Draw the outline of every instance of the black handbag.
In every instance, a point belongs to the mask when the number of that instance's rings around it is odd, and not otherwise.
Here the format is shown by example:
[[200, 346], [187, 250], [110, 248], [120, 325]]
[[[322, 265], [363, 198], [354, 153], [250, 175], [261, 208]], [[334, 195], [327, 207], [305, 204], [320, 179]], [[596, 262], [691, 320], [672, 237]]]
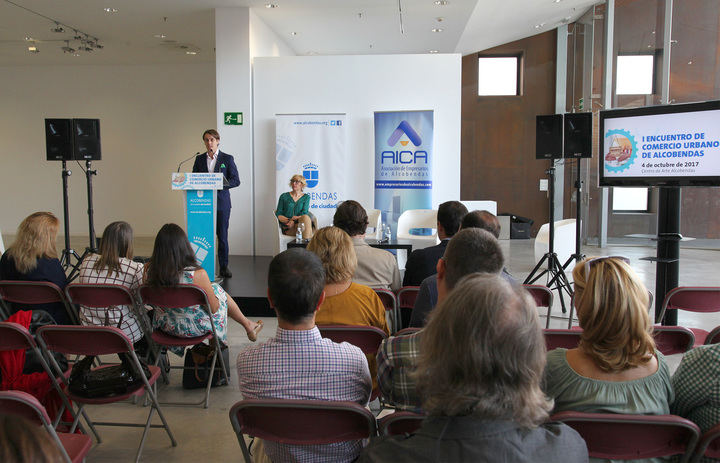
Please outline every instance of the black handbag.
[[[69, 379], [69, 391], [76, 395], [89, 398], [109, 397], [115, 395], [121, 395], [142, 386], [143, 381], [133, 367], [133, 363], [128, 353], [119, 353], [121, 364], [93, 369], [93, 362], [96, 356], [86, 356], [73, 366]], [[147, 365], [140, 361], [142, 372], [149, 379], [151, 374]]]
[[[55, 325], [56, 323], [52, 316], [47, 312], [43, 310], [33, 310], [30, 324], [28, 328], [29, 333], [35, 338], [36, 332], [41, 326], [50, 325]], [[23, 369], [23, 374], [28, 374], [40, 372], [45, 372], [41, 360], [35, 350], [28, 348], [26, 351], [25, 361]], [[66, 371], [68, 366], [67, 358], [63, 353], [53, 352], [52, 354], [62, 371]]]
[[[183, 388], [189, 389], [206, 388], [212, 360], [216, 348], [214, 342], [212, 346], [201, 343], [187, 350], [185, 355], [183, 375]], [[223, 374], [219, 357], [215, 365], [215, 370], [213, 374], [211, 387], [222, 386], [228, 384]], [[227, 346], [221, 344], [221, 350], [220, 354], [224, 362], [227, 375], [230, 376], [229, 367], [229, 351]]]

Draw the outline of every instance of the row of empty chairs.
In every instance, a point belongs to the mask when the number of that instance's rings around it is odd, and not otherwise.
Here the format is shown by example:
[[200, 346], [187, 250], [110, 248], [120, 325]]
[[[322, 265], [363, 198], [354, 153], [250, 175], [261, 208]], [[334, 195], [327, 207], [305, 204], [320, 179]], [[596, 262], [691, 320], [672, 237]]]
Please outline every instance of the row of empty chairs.
[[[296, 400], [256, 399], [239, 401], [229, 410], [230, 420], [247, 463], [252, 462], [243, 434], [274, 442], [297, 445], [326, 444], [369, 438], [378, 434], [382, 436], [411, 434], [420, 428], [424, 415], [408, 412], [396, 412], [377, 420], [369, 410], [355, 403], [347, 402]], [[673, 415], [638, 415], [587, 413], [568, 411], [553, 415], [550, 420], [563, 422], [577, 431], [586, 442], [590, 457], [617, 460], [652, 458], [679, 455], [680, 462], [697, 461], [704, 456], [714, 458], [720, 457], [720, 424], [701, 436], [699, 428], [689, 420]], [[295, 424], [304, 422], [304, 427]]]

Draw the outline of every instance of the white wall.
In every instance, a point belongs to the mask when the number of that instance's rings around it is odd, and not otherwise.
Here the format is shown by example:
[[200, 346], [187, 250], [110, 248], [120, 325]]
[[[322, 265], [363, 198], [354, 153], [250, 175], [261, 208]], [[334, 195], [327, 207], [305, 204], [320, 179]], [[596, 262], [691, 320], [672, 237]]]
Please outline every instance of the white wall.
[[442, 55], [305, 56], [255, 59], [253, 68], [254, 122], [255, 230], [257, 255], [271, 255], [277, 252], [277, 234], [269, 213], [276, 205], [275, 188], [275, 113], [347, 113], [348, 171], [354, 173], [350, 178], [350, 190], [356, 192], [355, 199], [368, 207], [374, 203], [374, 148], [373, 111], [412, 110], [434, 110], [434, 120], [433, 207], [444, 201], [460, 197], [461, 56], [456, 54]]
[[[20, 221], [35, 210], [53, 211], [62, 221], [61, 163], [46, 161], [44, 119], [52, 117], [65, 118], [79, 117], [100, 118], [101, 124], [102, 160], [92, 164], [99, 174], [93, 178], [95, 222], [97, 235], [113, 220], [126, 220], [132, 225], [137, 236], [153, 236], [165, 222], [184, 223], [181, 194], [170, 190], [169, 177], [181, 160], [204, 148], [201, 139], [202, 130], [215, 125], [214, 68], [205, 64], [182, 65], [48, 66], [0, 67], [0, 160], [0, 229], [5, 233], [14, 233]], [[71, 234], [87, 234], [87, 205], [85, 175], [73, 161], [69, 166]]]

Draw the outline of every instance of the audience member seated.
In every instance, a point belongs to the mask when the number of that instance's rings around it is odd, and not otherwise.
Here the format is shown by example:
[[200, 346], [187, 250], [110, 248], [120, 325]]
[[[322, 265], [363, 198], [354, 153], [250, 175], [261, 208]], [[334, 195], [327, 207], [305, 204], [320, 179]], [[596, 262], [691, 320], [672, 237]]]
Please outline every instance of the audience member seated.
[[[461, 229], [470, 228], [480, 228], [489, 232], [497, 239], [499, 239], [501, 228], [500, 222], [495, 215], [488, 211], [484, 210], [476, 210], [471, 212], [470, 212], [463, 217], [461, 224]], [[510, 283], [518, 283], [504, 266], [501, 275], [507, 279]]]
[[21, 416], [0, 414], [0, 460], [4, 463], [65, 463], [65, 459], [56, 443], [44, 428], [29, 421]]
[[353, 277], [354, 282], [374, 288], [389, 289], [396, 292], [401, 286], [400, 274], [395, 256], [387, 251], [369, 246], [365, 241], [365, 232], [368, 225], [368, 217], [364, 208], [357, 201], [349, 200], [343, 202], [338, 206], [333, 219], [333, 225], [345, 231], [352, 239], [357, 259], [357, 268]]
[[424, 279], [436, 273], [437, 262], [443, 255], [448, 242], [460, 228], [461, 221], [468, 211], [466, 207], [458, 201], [448, 201], [439, 205], [437, 215], [437, 233], [441, 242], [437, 245], [421, 249], [414, 250], [407, 259], [403, 281], [403, 286], [417, 286], [421, 284]]
[[[425, 320], [438, 301], [440, 271], [450, 266], [456, 269], [450, 271], [461, 273], [460, 277], [473, 272], [492, 273], [499, 273], [503, 268], [504, 259], [498, 240], [488, 238], [489, 233], [483, 234], [477, 234], [465, 233], [465, 239], [461, 240], [462, 246], [456, 254], [446, 255], [437, 262], [438, 273], [427, 278], [421, 284], [410, 318], [409, 327], [421, 327], [425, 325]], [[468, 230], [480, 230], [477, 228]]]
[[284, 235], [295, 236], [299, 224], [303, 224], [303, 228], [302, 235], [304, 239], [309, 239], [313, 235], [311, 219], [309, 213], [310, 195], [303, 193], [304, 188], [307, 184], [306, 180], [302, 175], [296, 174], [291, 177], [289, 185], [292, 191], [283, 193], [279, 196], [276, 214], [280, 226]]
[[[245, 328], [248, 338], [254, 342], [257, 338], [257, 334], [262, 328], [262, 321], [252, 322], [245, 317], [233, 299], [227, 295], [222, 287], [215, 283], [211, 283], [205, 270], [200, 267], [186, 235], [182, 228], [175, 224], [165, 224], [157, 234], [151, 258], [145, 267], [144, 279], [148, 285], [157, 287], [170, 286], [181, 284], [194, 284], [202, 288], [206, 293], [212, 315], [212, 320], [219, 340], [227, 345], [227, 315]], [[167, 309], [158, 308], [154, 309], [153, 324], [154, 328], [179, 337], [193, 337], [202, 335], [212, 330], [204, 310], [199, 306], [193, 306], [182, 309]], [[185, 348], [174, 348], [173, 352], [181, 356]]]
[[360, 462], [525, 462], [586, 462], [588, 458], [587, 448], [579, 434], [564, 424], [546, 422], [553, 402], [546, 398], [540, 386], [545, 360], [545, 345], [534, 302], [523, 288], [512, 285], [498, 275], [474, 274], [464, 278], [432, 314], [420, 342], [422, 352], [418, 364], [417, 379], [424, 409], [428, 415], [420, 429], [410, 436], [395, 436], [376, 439], [362, 452]]
[[[385, 313], [385, 309], [379, 297], [374, 290], [366, 286], [355, 283], [351, 279], [357, 265], [354, 247], [350, 237], [342, 230], [336, 227], [324, 227], [319, 230], [310, 242], [307, 249], [320, 257], [325, 274], [325, 298], [316, 315], [315, 322], [319, 325], [339, 324], [344, 325], [367, 325], [377, 327], [389, 334]], [[373, 381], [373, 386], [376, 386], [376, 360], [374, 355], [368, 358], [368, 362]]]
[[720, 422], [720, 344], [714, 344], [697, 347], [684, 354], [681, 362], [672, 379], [672, 384], [675, 395], [675, 400], [671, 405], [671, 412], [684, 417], [694, 422], [705, 432]]
[[[477, 272], [498, 274], [502, 266], [502, 253], [498, 241], [488, 232], [478, 229], [468, 229], [459, 231], [450, 241], [443, 257], [438, 263], [437, 298], [441, 303], [464, 276]], [[424, 330], [412, 334], [391, 337], [383, 341], [377, 355], [378, 373], [378, 384], [385, 400], [401, 410], [420, 411], [421, 401], [418, 393], [414, 374], [420, 353], [420, 343]], [[483, 260], [477, 256], [487, 256]]]
[[[321, 260], [315, 254], [304, 249], [293, 248], [276, 255], [270, 263], [268, 278], [268, 298], [277, 315], [278, 325], [276, 336], [263, 344], [251, 346], [237, 356], [239, 387], [244, 399], [267, 398], [351, 401], [367, 406], [371, 391], [371, 379], [365, 357], [360, 349], [347, 343], [339, 344], [322, 337], [315, 323], [315, 316], [325, 297], [323, 290], [326, 278]], [[359, 442], [297, 446], [263, 442], [264, 453], [274, 462], [350, 462], [356, 459], [363, 445]], [[253, 446], [254, 462], [263, 461], [257, 438]], [[304, 423], [294, 423], [295, 426], [304, 426]]]
[[[0, 258], [0, 280], [20, 280], [43, 281], [54, 283], [62, 290], [68, 283], [65, 273], [58, 259], [58, 253], [56, 247], [56, 242], [59, 223], [58, 219], [50, 212], [36, 212], [24, 219], [18, 228], [15, 241]], [[11, 311], [35, 309], [47, 311], [58, 324], [67, 324], [71, 323], [63, 303], [52, 303], [29, 306], [12, 305]]]
[[[143, 264], [132, 261], [133, 253], [133, 230], [128, 223], [121, 221], [110, 223], [104, 230], [100, 244], [99, 254], [90, 254], [82, 262], [79, 272], [78, 283], [87, 284], [111, 284], [125, 287], [135, 296], [142, 282], [143, 270]], [[136, 316], [132, 307], [121, 305], [101, 309], [81, 306], [80, 313], [81, 321], [87, 325], [108, 325], [120, 327], [135, 345], [136, 350], [145, 351], [148, 345], [143, 339], [144, 333], [141, 323], [145, 323], [144, 319]]]
[[583, 329], [579, 347], [567, 350], [562, 348], [549, 351], [545, 377], [545, 391], [555, 402], [554, 413], [569, 410], [584, 412], [666, 415], [673, 397], [669, 371], [662, 354], [656, 350], [648, 310], [648, 291], [624, 258], [611, 257], [587, 258], [576, 265], [573, 274], [575, 289], [574, 299], [580, 325]]

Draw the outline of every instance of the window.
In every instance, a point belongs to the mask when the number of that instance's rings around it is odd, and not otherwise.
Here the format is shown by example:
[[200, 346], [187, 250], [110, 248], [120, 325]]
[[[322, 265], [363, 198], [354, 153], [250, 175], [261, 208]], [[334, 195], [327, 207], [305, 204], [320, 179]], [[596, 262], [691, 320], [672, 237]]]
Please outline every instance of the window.
[[520, 64], [521, 60], [519, 56], [479, 56], [478, 61], [478, 96], [520, 95]]
[[654, 55], [650, 54], [644, 55], [617, 55], [616, 93], [618, 95], [632, 95], [653, 94], [654, 70]]
[[649, 188], [636, 188], [614, 187], [612, 190], [612, 210], [616, 212], [648, 212], [648, 204]]

